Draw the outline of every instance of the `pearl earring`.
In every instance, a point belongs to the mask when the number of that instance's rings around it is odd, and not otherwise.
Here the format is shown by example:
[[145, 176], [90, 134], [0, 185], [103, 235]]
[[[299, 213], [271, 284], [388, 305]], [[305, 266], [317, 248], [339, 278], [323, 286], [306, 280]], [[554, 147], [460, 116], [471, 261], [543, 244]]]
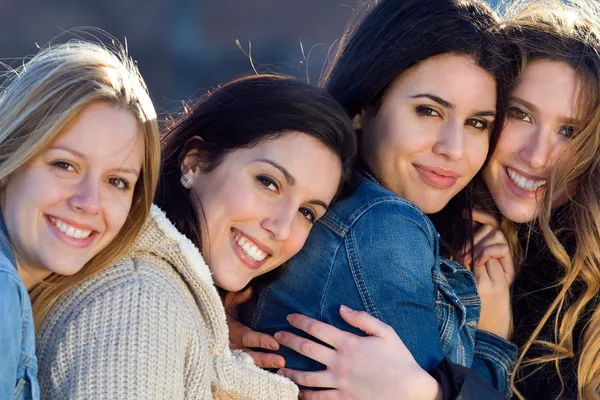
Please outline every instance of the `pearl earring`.
[[190, 174], [186, 173], [187, 174], [182, 175], [180, 181], [183, 187], [187, 188], [185, 189], [190, 189], [192, 186], [193, 182], [193, 178]]

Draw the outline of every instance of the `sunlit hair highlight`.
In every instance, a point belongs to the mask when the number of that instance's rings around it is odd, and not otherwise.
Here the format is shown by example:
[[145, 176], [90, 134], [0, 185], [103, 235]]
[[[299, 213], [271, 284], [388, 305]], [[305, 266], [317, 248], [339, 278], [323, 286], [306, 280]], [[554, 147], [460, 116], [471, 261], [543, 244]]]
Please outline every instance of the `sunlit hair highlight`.
[[134, 63], [120, 45], [115, 44], [113, 50], [104, 45], [78, 40], [62, 44], [46, 46], [18, 69], [6, 71], [1, 89], [0, 110], [0, 181], [5, 181], [16, 171], [24, 167], [41, 154], [86, 107], [94, 103], [105, 102], [130, 112], [138, 122], [144, 145], [144, 155], [141, 174], [134, 189], [132, 204], [126, 223], [111, 243], [88, 262], [81, 271], [71, 276], [51, 275], [31, 291], [34, 318], [37, 327], [56, 301], [71, 288], [105, 269], [115, 262], [133, 242], [148, 215], [157, 184], [160, 165], [160, 147], [156, 114], [146, 87]]

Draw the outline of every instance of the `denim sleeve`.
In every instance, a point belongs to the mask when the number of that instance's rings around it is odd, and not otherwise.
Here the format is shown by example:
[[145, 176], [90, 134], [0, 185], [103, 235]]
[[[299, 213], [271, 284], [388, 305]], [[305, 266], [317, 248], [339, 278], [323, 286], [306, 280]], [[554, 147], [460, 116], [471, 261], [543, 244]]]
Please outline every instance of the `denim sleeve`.
[[21, 293], [20, 288], [15, 276], [5, 271], [0, 271], [0, 319], [2, 327], [0, 331], [0, 398], [5, 399], [12, 398], [17, 382], [17, 374], [21, 350], [22, 334], [22, 318]]
[[512, 396], [509, 386], [510, 375], [513, 369], [517, 356], [518, 349], [516, 345], [492, 333], [480, 330], [477, 330], [475, 340], [475, 353], [472, 368], [476, 374], [486, 381], [491, 383], [498, 391], [502, 393], [508, 398]]
[[[441, 345], [435, 309], [435, 289], [432, 277], [432, 269], [439, 260], [436, 256], [437, 246], [434, 236], [435, 232], [430, 229], [425, 217], [403, 204], [388, 202], [375, 206], [360, 218], [346, 237], [343, 252], [339, 252], [335, 260], [333, 275], [343, 275], [344, 271], [350, 269], [348, 285], [353, 283], [360, 297], [360, 308], [393, 327], [421, 367], [427, 370], [434, 368], [444, 357]], [[332, 305], [324, 308], [337, 315], [339, 305], [346, 303], [344, 298], [336, 295], [344, 283], [338, 281], [338, 285], [331, 285], [327, 293], [327, 299]]]

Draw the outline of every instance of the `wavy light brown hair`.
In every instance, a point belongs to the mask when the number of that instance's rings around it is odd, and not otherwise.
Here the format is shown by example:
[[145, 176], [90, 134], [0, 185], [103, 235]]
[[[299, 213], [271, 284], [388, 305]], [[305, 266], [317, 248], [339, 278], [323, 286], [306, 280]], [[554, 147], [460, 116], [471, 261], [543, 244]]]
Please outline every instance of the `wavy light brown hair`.
[[[532, 60], [552, 60], [566, 63], [577, 72], [582, 83], [576, 107], [577, 119], [582, 121], [558, 161], [548, 181], [548, 188], [539, 203], [536, 221], [550, 251], [563, 269], [563, 276], [556, 284], [560, 291], [523, 348], [517, 361], [511, 381], [512, 389], [520, 399], [524, 398], [514, 386], [521, 367], [553, 363], [564, 390], [564, 383], [559, 366], [560, 360], [579, 357], [577, 377], [579, 399], [600, 399], [600, 308], [596, 302], [600, 286], [600, 8], [591, 1], [566, 1], [548, 0], [532, 2], [518, 1], [508, 9], [505, 21], [500, 28], [505, 36], [512, 53], [521, 57], [523, 68]], [[555, 189], [565, 186], [574, 187], [569, 199], [569, 213], [562, 227], [553, 230], [550, 225], [552, 210], [552, 194]], [[579, 318], [587, 318], [586, 310], [592, 310], [585, 325], [579, 354], [574, 353], [574, 327]], [[576, 251], [570, 255], [558, 237], [565, 228], [575, 235]], [[505, 220], [503, 224], [517, 256], [520, 252], [516, 245], [516, 226]], [[538, 338], [543, 326], [551, 320], [554, 328], [554, 340], [548, 341]], [[531, 358], [526, 356], [533, 346], [547, 350], [542, 356]]]
[[104, 46], [79, 40], [46, 47], [17, 70], [9, 70], [1, 88], [0, 113], [0, 181], [4, 180], [36, 158], [62, 133], [64, 128], [86, 107], [96, 102], [106, 102], [129, 112], [135, 117], [144, 140], [144, 155], [141, 174], [135, 186], [132, 203], [127, 222], [110, 244], [89, 261], [81, 271], [71, 276], [52, 274], [30, 292], [36, 328], [59, 297], [74, 286], [112, 265], [134, 241], [148, 215], [157, 184], [160, 165], [160, 145], [156, 113], [144, 83], [133, 61], [127, 56], [126, 51], [116, 44], [113, 51]]

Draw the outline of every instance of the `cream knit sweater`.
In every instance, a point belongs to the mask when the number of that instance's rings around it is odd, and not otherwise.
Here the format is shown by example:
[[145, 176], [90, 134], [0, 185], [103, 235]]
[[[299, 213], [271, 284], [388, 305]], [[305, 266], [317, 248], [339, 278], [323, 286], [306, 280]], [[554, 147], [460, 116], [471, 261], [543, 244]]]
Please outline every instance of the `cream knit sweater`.
[[174, 228], [160, 209], [153, 205], [150, 217], [136, 243], [126, 256], [109, 269], [72, 290], [55, 305], [45, 320], [38, 334], [37, 348], [39, 363], [39, 379], [42, 399], [298, 399], [298, 389], [291, 381], [257, 368], [246, 354], [230, 351], [224, 310], [209, 270], [196, 247]]

